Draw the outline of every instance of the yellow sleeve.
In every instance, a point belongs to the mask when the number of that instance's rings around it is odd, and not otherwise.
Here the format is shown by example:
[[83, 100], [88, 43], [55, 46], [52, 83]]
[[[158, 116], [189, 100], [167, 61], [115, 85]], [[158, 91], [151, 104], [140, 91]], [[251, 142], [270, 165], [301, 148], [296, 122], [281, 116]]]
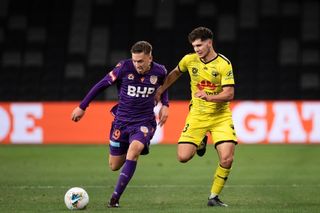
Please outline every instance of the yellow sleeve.
[[180, 61], [178, 64], [178, 67], [181, 72], [187, 72], [188, 70], [187, 66], [188, 58], [187, 60], [187, 55], [185, 55]]
[[235, 84], [234, 80], [233, 71], [231, 63], [225, 63], [225, 64], [222, 69], [222, 75], [221, 82], [221, 86], [228, 85], [233, 85]]

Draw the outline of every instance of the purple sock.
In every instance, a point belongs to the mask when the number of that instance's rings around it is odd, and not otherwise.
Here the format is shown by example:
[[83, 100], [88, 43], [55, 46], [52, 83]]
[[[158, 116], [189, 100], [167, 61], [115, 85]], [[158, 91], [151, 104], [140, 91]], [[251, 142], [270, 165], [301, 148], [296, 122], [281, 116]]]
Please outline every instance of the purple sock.
[[131, 179], [135, 171], [137, 163], [137, 161], [127, 160], [126, 161], [119, 176], [117, 184], [113, 193], [112, 197], [116, 199], [120, 199], [121, 196], [125, 189], [127, 185]]

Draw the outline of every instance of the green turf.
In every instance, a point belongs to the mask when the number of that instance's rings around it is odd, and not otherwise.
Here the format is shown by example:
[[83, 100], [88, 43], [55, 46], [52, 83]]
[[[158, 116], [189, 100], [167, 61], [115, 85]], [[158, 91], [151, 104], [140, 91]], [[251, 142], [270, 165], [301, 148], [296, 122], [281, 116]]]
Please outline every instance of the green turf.
[[207, 197], [209, 193], [212, 176], [217, 163], [216, 154], [212, 146], [203, 158], [196, 157], [190, 162], [186, 164], [178, 163], [176, 159], [176, 145], [153, 145], [149, 155], [141, 157], [134, 177], [122, 197], [120, 209], [108, 209], [104, 206], [112, 191], [118, 176], [118, 172], [111, 172], [107, 165], [107, 146], [55, 146], [1, 145], [0, 150], [0, 212], [71, 212], [65, 208], [63, 200], [64, 194], [70, 187], [79, 186], [86, 189], [90, 197], [90, 202], [85, 212], [207, 212], [242, 212], [246, 213], [267, 212], [320, 212], [320, 146], [314, 145], [238, 145], [235, 158], [234, 166], [226, 186], [221, 195], [221, 199], [228, 204], [229, 208], [211, 208], [206, 206]]

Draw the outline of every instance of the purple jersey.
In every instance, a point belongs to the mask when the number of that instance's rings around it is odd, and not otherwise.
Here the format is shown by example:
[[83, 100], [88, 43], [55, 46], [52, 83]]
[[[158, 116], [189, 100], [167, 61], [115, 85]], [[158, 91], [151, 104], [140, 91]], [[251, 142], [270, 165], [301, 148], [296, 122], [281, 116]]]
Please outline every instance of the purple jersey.
[[[103, 90], [115, 83], [117, 84], [119, 104], [111, 110], [114, 113], [116, 121], [134, 122], [149, 121], [155, 119], [154, 112], [155, 100], [154, 98], [157, 88], [162, 85], [167, 74], [167, 72], [164, 66], [154, 62], [151, 63], [151, 68], [146, 74], [139, 74], [136, 70], [131, 59], [127, 59], [118, 63], [117, 66], [92, 88], [80, 104], [80, 108], [84, 110], [88, 107], [89, 103]], [[161, 101], [163, 105], [168, 105], [168, 95], [167, 91], [161, 96]]]

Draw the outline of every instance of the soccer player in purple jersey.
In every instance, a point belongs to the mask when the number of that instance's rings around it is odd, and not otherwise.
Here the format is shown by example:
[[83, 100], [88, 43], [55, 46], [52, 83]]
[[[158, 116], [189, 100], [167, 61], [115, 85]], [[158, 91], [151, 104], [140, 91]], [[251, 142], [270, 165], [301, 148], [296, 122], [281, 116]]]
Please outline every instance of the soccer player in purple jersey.
[[[118, 90], [118, 104], [112, 108], [112, 112], [115, 117], [110, 131], [109, 160], [109, 165], [112, 171], [118, 170], [123, 166], [121, 171], [114, 191], [108, 204], [108, 208], [119, 207], [119, 200], [127, 185], [134, 174], [139, 156], [148, 154], [150, 142], [154, 134], [156, 127], [156, 122], [154, 113], [155, 101], [155, 92], [159, 86], [163, 84], [167, 72], [164, 66], [154, 62], [152, 56], [152, 48], [151, 44], [145, 41], [138, 41], [132, 46], [131, 51], [132, 58], [125, 60], [119, 62], [113, 70], [109, 72], [106, 76], [93, 87], [82, 101], [79, 106], [74, 109], [71, 116], [73, 121], [77, 122], [82, 118], [90, 102], [102, 91], [111, 85], [116, 83]], [[159, 125], [161, 126], [166, 122], [168, 115], [168, 94], [166, 91], [161, 97], [162, 106], [159, 113]]]

